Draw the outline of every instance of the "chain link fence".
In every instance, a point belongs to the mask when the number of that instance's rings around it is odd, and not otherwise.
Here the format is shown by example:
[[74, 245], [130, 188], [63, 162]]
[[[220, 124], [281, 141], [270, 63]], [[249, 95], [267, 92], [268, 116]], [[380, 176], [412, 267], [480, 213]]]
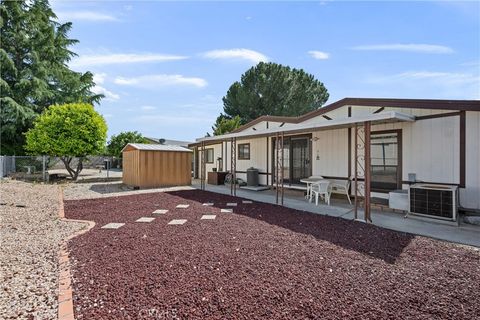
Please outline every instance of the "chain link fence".
[[[0, 178], [8, 177], [14, 179], [29, 181], [50, 182], [67, 179], [69, 175], [62, 160], [58, 157], [42, 156], [0, 156]], [[83, 161], [83, 169], [79, 176], [80, 180], [85, 179], [108, 179], [121, 177], [120, 162], [118, 158], [110, 156], [87, 156]], [[76, 169], [79, 158], [73, 158], [69, 167]]]

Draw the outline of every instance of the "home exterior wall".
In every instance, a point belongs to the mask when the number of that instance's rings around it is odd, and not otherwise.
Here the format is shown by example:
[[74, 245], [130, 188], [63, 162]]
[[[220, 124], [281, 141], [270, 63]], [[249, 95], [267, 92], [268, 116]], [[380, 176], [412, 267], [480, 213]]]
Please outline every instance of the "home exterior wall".
[[[443, 110], [412, 108], [395, 108], [387, 107], [380, 111], [395, 111], [416, 116], [420, 118], [413, 122], [401, 122], [372, 125], [371, 131], [401, 130], [402, 150], [401, 148], [402, 182], [408, 181], [408, 173], [415, 173], [417, 180], [433, 183], [455, 184], [460, 186], [460, 205], [467, 208], [480, 209], [480, 112], [465, 112], [465, 188], [461, 187], [462, 179], [461, 172], [462, 168], [461, 143], [461, 113], [454, 110]], [[340, 129], [324, 130], [312, 132], [312, 152], [311, 156], [312, 168], [312, 174], [340, 178], [347, 178], [354, 175], [355, 159], [354, 129]], [[262, 137], [237, 140], [237, 144], [250, 143], [251, 160], [237, 160], [237, 176], [246, 180], [245, 171], [250, 167], [254, 167], [260, 170], [260, 184], [271, 184], [272, 164], [272, 149], [271, 138]], [[380, 110], [380, 107], [344, 106], [324, 114], [333, 119], [347, 118], [349, 114], [353, 118], [368, 115]], [[320, 115], [307, 120], [301, 123], [317, 123], [331, 121]], [[227, 142], [225, 161], [230, 170], [230, 142]], [[259, 123], [254, 126], [259, 131], [265, 124]], [[285, 126], [293, 126], [296, 124], [286, 123]], [[349, 130], [351, 135], [349, 153]], [[409, 184], [403, 183], [403, 188], [407, 188]], [[248, 127], [246, 131], [254, 129]]]
[[460, 202], [464, 207], [480, 209], [480, 112], [466, 112], [466, 180], [466, 188], [460, 190]]

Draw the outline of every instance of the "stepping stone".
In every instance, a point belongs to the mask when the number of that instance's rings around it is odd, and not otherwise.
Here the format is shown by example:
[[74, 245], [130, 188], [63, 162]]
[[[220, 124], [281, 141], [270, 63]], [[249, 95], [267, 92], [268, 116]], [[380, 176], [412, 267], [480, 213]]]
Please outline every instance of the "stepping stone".
[[165, 214], [170, 210], [163, 209], [159, 209], [157, 210], [156, 210], [152, 213], [155, 214]]
[[203, 206], [212, 206], [215, 204], [213, 203], [203, 203]]
[[245, 204], [252, 204], [253, 202], [254, 201], [247, 200], [243, 200], [242, 203]]
[[153, 222], [151, 221], [155, 220], [155, 218], [147, 217], [142, 217], [138, 219], [137, 218], [136, 222]]
[[233, 213], [233, 209], [221, 209], [221, 213]]
[[214, 220], [216, 217], [216, 215], [202, 215], [201, 220]]
[[237, 203], [227, 203], [227, 206], [237, 206]]
[[123, 226], [124, 225], [126, 224], [124, 223], [109, 223], [101, 227], [101, 229], [117, 229]]
[[175, 220], [171, 220], [168, 224], [169, 225], [182, 225], [186, 222], [188, 221], [185, 219], [173, 219]]
[[180, 208], [185, 209], [189, 207], [189, 205], [187, 204], [180, 204], [176, 206], [176, 208]]

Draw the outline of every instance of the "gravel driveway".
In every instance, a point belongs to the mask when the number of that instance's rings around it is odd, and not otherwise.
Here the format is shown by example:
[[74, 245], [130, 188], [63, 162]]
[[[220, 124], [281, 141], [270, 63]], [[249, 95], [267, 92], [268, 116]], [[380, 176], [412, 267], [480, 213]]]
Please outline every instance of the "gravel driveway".
[[58, 266], [59, 245], [67, 236], [82, 228], [82, 224], [62, 222], [58, 220], [58, 187], [54, 185], [47, 185], [27, 183], [11, 180], [1, 180], [0, 185], [0, 240], [1, 244], [0, 259], [0, 319], [42, 319], [51, 320], [57, 318]]
[[[96, 221], [96, 226], [87, 233], [73, 239], [69, 244], [74, 265], [72, 270], [74, 279], [74, 306], [77, 319], [329, 319], [480, 319], [480, 254], [476, 249], [380, 228], [372, 225], [304, 212], [269, 204], [255, 202], [246, 204], [239, 198], [196, 190], [167, 193], [155, 193], [77, 201], [65, 201], [66, 217]], [[118, 229], [101, 229], [103, 225], [114, 222], [125, 224]], [[167, 225], [173, 219], [186, 219], [184, 225]], [[216, 215], [215, 220], [201, 220], [203, 215]], [[142, 217], [156, 218], [150, 222], [136, 222]], [[160, 208], [169, 212], [153, 214]], [[227, 208], [234, 213], [220, 212]], [[179, 203], [189, 207], [178, 207]], [[212, 202], [212, 206], [202, 204]]]

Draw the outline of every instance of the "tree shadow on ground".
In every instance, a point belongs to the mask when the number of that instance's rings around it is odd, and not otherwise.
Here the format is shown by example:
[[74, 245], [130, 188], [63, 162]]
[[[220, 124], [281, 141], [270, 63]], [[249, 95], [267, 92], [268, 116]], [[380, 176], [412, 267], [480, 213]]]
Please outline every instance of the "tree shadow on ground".
[[190, 190], [169, 192], [169, 194], [189, 200], [196, 201], [200, 203], [213, 202], [215, 208], [227, 208], [226, 202], [238, 202], [233, 214], [238, 214], [263, 221], [270, 224], [287, 229], [293, 232], [309, 235], [320, 241], [327, 241], [340, 247], [383, 260], [388, 263], [393, 264], [416, 235], [385, 229], [371, 224], [318, 214], [288, 208], [282, 206], [254, 201], [253, 204], [243, 204], [241, 200], [249, 200], [207, 191]]

